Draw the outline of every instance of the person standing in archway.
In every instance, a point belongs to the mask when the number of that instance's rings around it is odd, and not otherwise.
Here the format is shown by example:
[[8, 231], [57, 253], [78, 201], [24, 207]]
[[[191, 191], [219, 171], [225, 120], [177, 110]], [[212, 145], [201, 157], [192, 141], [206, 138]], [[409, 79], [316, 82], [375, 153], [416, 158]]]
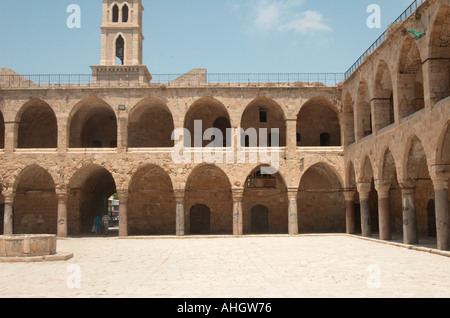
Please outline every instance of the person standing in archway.
[[98, 234], [100, 232], [101, 220], [100, 216], [96, 215], [94, 218], [93, 232], [96, 234]]
[[108, 214], [104, 214], [102, 218], [103, 226], [104, 230], [104, 234], [106, 235], [108, 234], [109, 226], [111, 220], [109, 215]]

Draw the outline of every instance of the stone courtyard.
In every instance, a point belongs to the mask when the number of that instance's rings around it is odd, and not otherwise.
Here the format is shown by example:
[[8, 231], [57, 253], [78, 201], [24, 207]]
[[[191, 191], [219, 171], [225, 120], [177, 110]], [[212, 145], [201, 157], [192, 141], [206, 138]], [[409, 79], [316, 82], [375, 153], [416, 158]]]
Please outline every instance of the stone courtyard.
[[58, 239], [58, 251], [74, 252], [74, 258], [63, 262], [25, 263], [0, 263], [0, 297], [102, 298], [228, 298], [327, 298], [418, 297], [423, 298], [446, 297], [450, 296], [450, 269], [448, 257], [345, 235], [305, 235], [296, 237], [282, 236], [256, 236], [237, 238], [231, 236], [178, 238], [172, 237], [140, 237], [122, 239], [115, 237], [95, 237]]

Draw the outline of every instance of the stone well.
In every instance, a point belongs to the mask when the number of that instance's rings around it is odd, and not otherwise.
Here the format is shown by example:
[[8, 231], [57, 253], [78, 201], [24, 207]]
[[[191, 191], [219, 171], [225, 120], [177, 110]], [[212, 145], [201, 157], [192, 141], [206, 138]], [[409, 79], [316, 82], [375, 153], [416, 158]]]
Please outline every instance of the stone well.
[[0, 237], [0, 257], [35, 257], [55, 255], [56, 251], [57, 240], [56, 235], [4, 235]]

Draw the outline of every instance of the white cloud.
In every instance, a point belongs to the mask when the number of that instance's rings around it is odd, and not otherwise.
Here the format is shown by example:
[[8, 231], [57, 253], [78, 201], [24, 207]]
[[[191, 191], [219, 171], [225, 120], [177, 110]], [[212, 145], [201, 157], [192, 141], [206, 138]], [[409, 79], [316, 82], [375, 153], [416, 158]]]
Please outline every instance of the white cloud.
[[324, 31], [332, 31], [332, 28], [325, 23], [323, 15], [319, 12], [310, 10], [305, 11], [301, 11], [300, 7], [304, 4], [305, 0], [259, 0], [258, 5], [255, 7], [256, 17], [254, 21], [254, 26], [261, 31], [275, 30], [284, 31], [293, 31], [304, 34], [309, 32]]

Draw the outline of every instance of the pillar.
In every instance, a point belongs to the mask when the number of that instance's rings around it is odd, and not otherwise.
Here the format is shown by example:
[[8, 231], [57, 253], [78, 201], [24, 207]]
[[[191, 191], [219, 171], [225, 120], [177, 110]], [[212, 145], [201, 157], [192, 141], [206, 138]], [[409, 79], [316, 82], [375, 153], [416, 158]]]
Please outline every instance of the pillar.
[[19, 123], [13, 122], [9, 122], [5, 121], [5, 132], [4, 151], [6, 155], [12, 155], [14, 152], [14, 150], [17, 145], [18, 131], [18, 127]]
[[355, 197], [355, 191], [353, 191], [349, 190], [344, 192], [345, 201], [346, 217], [346, 233], [349, 234], [355, 234], [355, 201], [354, 203]]
[[243, 213], [242, 206], [243, 194], [244, 190], [242, 189], [233, 189], [232, 193], [233, 201], [233, 235], [236, 236], [242, 236], [243, 234]]
[[174, 193], [175, 193], [176, 209], [176, 236], [184, 236], [185, 234], [184, 212], [184, 203], [185, 191], [183, 190], [175, 190]]
[[289, 188], [288, 191], [288, 223], [289, 221], [288, 227], [289, 235], [298, 235], [299, 233], [298, 220], [298, 210], [297, 203], [298, 193], [298, 189], [296, 188]]
[[13, 208], [14, 194], [4, 194], [4, 235], [12, 235], [13, 233]]
[[425, 104], [425, 108], [429, 109], [435, 105], [439, 101], [449, 96], [450, 95], [449, 78], [449, 73], [448, 69], [449, 65], [449, 58], [429, 58], [422, 64], [423, 76], [423, 83]]
[[401, 187], [402, 199], [403, 221], [403, 242], [406, 244], [418, 244], [418, 238], [417, 219], [415, 205], [415, 187]]
[[124, 237], [128, 236], [127, 207], [128, 200], [129, 196], [128, 192], [122, 192], [118, 193], [120, 203], [119, 204], [119, 235], [120, 237]]
[[127, 120], [127, 116], [128, 114], [124, 111], [119, 111], [118, 117], [117, 120], [117, 130], [118, 134], [117, 139], [117, 147], [120, 153], [121, 152], [126, 152], [128, 148], [128, 133]]
[[358, 191], [360, 199], [361, 217], [361, 224], [362, 236], [366, 237], [370, 237], [372, 233], [371, 232], [370, 210], [369, 203], [369, 195], [371, 188], [371, 184], [369, 183], [359, 183], [358, 186]]
[[68, 235], [67, 213], [67, 204], [68, 196], [67, 192], [60, 192], [62, 193], [57, 193], [58, 204], [57, 211], [57, 236], [63, 238], [67, 237]]
[[436, 221], [437, 249], [446, 251], [450, 249], [450, 213], [449, 211], [448, 180], [445, 179], [441, 180], [433, 180], [435, 195]]
[[297, 118], [293, 118], [295, 119], [287, 119], [286, 122], [286, 156], [288, 160], [293, 160], [296, 158], [297, 146]]
[[377, 184], [378, 201], [379, 225], [379, 236], [380, 240], [392, 240], [390, 221], [390, 198], [389, 194], [390, 190], [390, 185], [384, 184]]

